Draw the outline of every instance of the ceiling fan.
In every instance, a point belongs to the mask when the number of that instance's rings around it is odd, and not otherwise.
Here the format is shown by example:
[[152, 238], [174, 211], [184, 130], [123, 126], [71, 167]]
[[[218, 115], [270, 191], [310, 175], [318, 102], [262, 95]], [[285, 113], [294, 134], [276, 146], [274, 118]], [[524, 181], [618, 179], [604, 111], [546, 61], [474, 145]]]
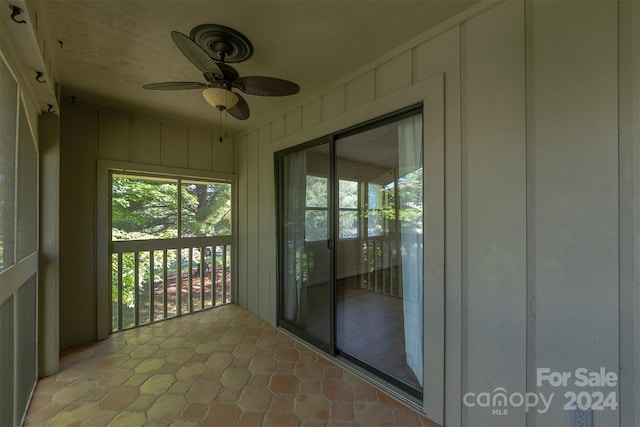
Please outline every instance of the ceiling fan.
[[203, 96], [207, 102], [221, 111], [225, 110], [232, 116], [240, 120], [245, 120], [249, 118], [250, 114], [249, 106], [243, 97], [234, 89], [250, 95], [267, 96], [283, 96], [297, 94], [300, 89], [296, 83], [278, 78], [262, 76], [242, 76], [228, 63], [245, 61], [253, 54], [253, 47], [247, 38], [237, 31], [227, 27], [215, 24], [205, 24], [195, 27], [188, 36], [177, 31], [172, 31], [171, 36], [174, 42], [183, 55], [201, 71], [207, 83], [184, 81], [169, 82], [146, 84], [143, 88], [153, 90], [186, 90], [203, 89]]

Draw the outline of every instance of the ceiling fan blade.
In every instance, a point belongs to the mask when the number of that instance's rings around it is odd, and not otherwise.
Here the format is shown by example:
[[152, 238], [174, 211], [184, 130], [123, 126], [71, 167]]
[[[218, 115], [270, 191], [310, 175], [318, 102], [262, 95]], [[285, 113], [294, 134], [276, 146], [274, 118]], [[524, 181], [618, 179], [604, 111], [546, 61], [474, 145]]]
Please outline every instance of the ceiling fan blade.
[[264, 96], [281, 96], [292, 95], [298, 93], [300, 89], [296, 83], [289, 81], [277, 78], [261, 76], [243, 76], [232, 82], [232, 86], [236, 87], [245, 93], [253, 95]]
[[249, 106], [244, 98], [240, 94], [233, 92], [238, 96], [239, 100], [235, 106], [231, 108], [226, 110], [230, 115], [237, 119], [241, 120], [245, 120], [249, 118], [250, 114]]
[[180, 90], [201, 89], [207, 86], [207, 84], [196, 82], [164, 82], [160, 83], [155, 83], [143, 85], [143, 88], [153, 90]]
[[210, 72], [218, 79], [224, 79], [224, 74], [217, 64], [200, 46], [187, 36], [177, 31], [172, 31], [171, 36], [175, 44], [187, 59], [195, 65], [198, 69], [204, 73]]

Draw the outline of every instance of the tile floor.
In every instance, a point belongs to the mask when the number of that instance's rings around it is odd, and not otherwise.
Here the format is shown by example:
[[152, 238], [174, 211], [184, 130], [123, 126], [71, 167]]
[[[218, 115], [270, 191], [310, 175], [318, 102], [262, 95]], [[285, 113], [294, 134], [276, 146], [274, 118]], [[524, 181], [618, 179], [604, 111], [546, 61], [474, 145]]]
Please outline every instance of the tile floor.
[[107, 340], [67, 352], [61, 357], [60, 374], [39, 380], [24, 426], [261, 426], [287, 427], [292, 426], [437, 426], [426, 418], [238, 306], [228, 305], [223, 307], [114, 334]]

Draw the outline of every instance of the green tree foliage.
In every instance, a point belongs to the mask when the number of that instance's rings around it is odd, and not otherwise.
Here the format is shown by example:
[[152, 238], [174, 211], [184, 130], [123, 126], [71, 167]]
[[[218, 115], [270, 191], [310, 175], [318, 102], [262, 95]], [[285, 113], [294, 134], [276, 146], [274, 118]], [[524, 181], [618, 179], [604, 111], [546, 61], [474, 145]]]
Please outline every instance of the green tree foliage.
[[231, 235], [231, 185], [222, 183], [182, 183], [182, 237], [207, 236]]
[[165, 181], [128, 177], [114, 176], [112, 180], [112, 240], [131, 240], [172, 238], [178, 237], [177, 228], [177, 216], [178, 202], [176, 181]]
[[327, 239], [328, 215], [327, 217], [328, 195], [327, 178], [313, 175], [307, 175], [306, 180], [305, 205], [306, 206], [305, 217], [305, 240], [310, 241], [318, 241]]
[[409, 173], [398, 180], [399, 186], [398, 193], [400, 204], [398, 214], [402, 229], [416, 233], [422, 233], [423, 224], [422, 220], [423, 216], [423, 197], [422, 168]]

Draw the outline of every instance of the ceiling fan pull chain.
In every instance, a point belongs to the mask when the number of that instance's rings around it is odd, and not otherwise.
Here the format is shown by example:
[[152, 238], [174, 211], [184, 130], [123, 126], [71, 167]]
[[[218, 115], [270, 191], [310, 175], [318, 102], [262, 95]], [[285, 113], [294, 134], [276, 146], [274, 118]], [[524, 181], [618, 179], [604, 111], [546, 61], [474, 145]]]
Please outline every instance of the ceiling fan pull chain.
[[223, 142], [222, 135], [222, 109], [219, 109], [219, 142], [221, 143]]

